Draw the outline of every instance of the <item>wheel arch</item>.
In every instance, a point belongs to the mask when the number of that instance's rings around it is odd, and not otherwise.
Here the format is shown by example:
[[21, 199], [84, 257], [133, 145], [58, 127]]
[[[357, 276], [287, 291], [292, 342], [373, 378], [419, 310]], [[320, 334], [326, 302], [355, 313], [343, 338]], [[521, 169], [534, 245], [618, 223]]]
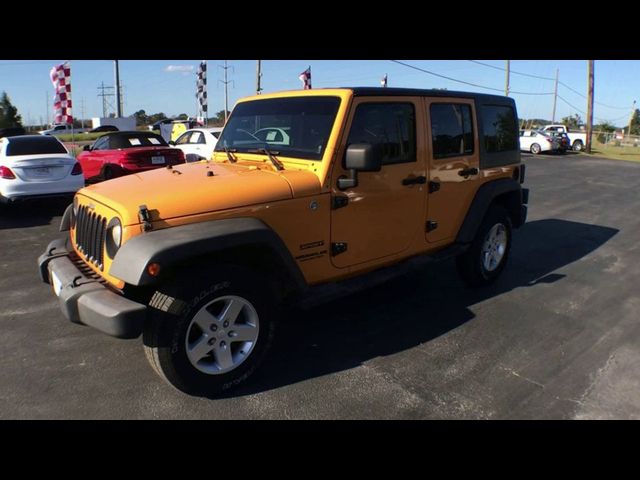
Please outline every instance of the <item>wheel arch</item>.
[[520, 227], [524, 222], [522, 210], [523, 202], [522, 188], [519, 182], [510, 178], [502, 178], [484, 184], [479, 188], [467, 212], [467, 214], [459, 230], [456, 241], [460, 243], [468, 243], [472, 242], [483, 219], [492, 204], [500, 205], [506, 209], [512, 222], [514, 228]]
[[[161, 282], [179, 270], [184, 271], [217, 263], [234, 264], [257, 270], [277, 280], [287, 293], [304, 289], [307, 284], [301, 271], [281, 238], [265, 223], [255, 218], [237, 218], [197, 223], [148, 232], [131, 239], [118, 250], [111, 267], [110, 274], [135, 287], [147, 287]], [[162, 267], [159, 277], [151, 277], [146, 270], [149, 263], [157, 263]]]

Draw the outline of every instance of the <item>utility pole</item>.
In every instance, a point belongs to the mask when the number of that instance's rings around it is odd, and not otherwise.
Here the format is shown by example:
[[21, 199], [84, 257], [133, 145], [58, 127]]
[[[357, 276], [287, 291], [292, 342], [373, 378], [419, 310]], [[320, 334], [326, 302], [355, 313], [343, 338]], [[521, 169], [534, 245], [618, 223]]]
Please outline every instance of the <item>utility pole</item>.
[[552, 124], [555, 123], [556, 106], [557, 102], [558, 81], [559, 73], [559, 69], [556, 69], [555, 85], [554, 90], [553, 113], [552, 111]]
[[84, 105], [84, 97], [81, 97], [81, 128], [84, 129], [84, 121], [85, 113], [84, 115], [85, 110]]
[[103, 109], [103, 118], [106, 118], [108, 114], [108, 107], [113, 105], [111, 105], [109, 101], [108, 103], [107, 97], [111, 97], [115, 95], [112, 93], [105, 93], [105, 90], [113, 89], [115, 87], [106, 87], [104, 86], [104, 82], [101, 82], [101, 86], [97, 87], [99, 88], [97, 89], [102, 91], [96, 96], [102, 97]]
[[591, 140], [593, 125], [593, 113], [594, 91], [594, 60], [588, 60], [588, 88], [587, 123], [586, 153], [591, 153], [592, 139]]
[[118, 60], [114, 60], [115, 77], [116, 93], [116, 118], [120, 118], [122, 113], [121, 110], [121, 95], [120, 90], [119, 69], [119, 65]]
[[506, 69], [505, 88], [505, 96], [509, 96], [510, 84], [510, 60], [506, 60]]
[[46, 126], [47, 124], [48, 126], [50, 117], [49, 116], [49, 96], [48, 92], [45, 91], [45, 95], [46, 99], [45, 103], [46, 105], [46, 118], [45, 123], [46, 121], [45, 128], [46, 130]]
[[634, 118], [636, 101], [634, 99], [632, 109], [629, 121], [628, 130], [628, 136], [632, 135], [631, 134], [631, 129], [633, 118]]
[[256, 95], [260, 95], [262, 90], [261, 85], [261, 79], [262, 75], [261, 70], [261, 60], [257, 60], [256, 81]]
[[225, 92], [225, 105], [224, 109], [225, 123], [226, 124], [228, 117], [228, 84], [234, 82], [228, 80], [228, 76], [227, 72], [229, 68], [233, 68], [227, 65], [227, 60], [224, 61], [224, 66], [219, 66], [219, 67], [224, 69], [224, 81], [220, 81], [224, 84]]

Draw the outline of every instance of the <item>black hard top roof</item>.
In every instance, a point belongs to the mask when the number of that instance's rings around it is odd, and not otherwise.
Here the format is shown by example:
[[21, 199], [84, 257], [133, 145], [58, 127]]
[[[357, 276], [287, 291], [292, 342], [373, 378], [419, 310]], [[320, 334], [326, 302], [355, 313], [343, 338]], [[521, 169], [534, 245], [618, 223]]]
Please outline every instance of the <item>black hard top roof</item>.
[[488, 101], [504, 103], [505, 102], [513, 102], [512, 98], [500, 95], [495, 95], [472, 92], [467, 92], [437, 89], [396, 88], [370, 87], [341, 87], [353, 91], [354, 96], [420, 96], [443, 97], [471, 98], [481, 100], [485, 102]]

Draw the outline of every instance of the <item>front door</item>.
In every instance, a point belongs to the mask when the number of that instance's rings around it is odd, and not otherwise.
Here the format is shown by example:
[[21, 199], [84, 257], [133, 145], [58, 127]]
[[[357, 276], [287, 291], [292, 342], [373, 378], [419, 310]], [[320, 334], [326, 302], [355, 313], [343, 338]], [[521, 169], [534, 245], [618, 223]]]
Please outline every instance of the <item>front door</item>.
[[[426, 184], [424, 132], [425, 126], [422, 98], [407, 97], [400, 99], [396, 97], [354, 98], [354, 100], [338, 153], [339, 159], [332, 173], [333, 202], [331, 232], [332, 250], [332, 263], [337, 267], [350, 267], [404, 252], [417, 238], [424, 242], [424, 222], [426, 198]], [[380, 172], [358, 172], [358, 186], [343, 191], [337, 188], [338, 178], [349, 175], [344, 168], [344, 155], [348, 144], [378, 144], [383, 153], [383, 166]]]
[[434, 243], [452, 240], [456, 235], [475, 193], [474, 183], [479, 177], [479, 149], [475, 105], [473, 100], [458, 98], [434, 98], [426, 100], [426, 110], [428, 114], [429, 152], [429, 185], [431, 190], [426, 221], [428, 225], [426, 236], [427, 242]]

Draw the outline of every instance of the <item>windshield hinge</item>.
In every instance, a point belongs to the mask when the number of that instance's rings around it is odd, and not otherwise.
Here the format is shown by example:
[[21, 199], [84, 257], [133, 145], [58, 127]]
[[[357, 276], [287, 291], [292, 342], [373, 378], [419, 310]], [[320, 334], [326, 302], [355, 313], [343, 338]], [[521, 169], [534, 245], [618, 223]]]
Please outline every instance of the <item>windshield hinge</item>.
[[150, 214], [146, 205], [140, 205], [139, 208], [138, 216], [141, 223], [145, 232], [153, 229], [153, 226], [151, 222]]

